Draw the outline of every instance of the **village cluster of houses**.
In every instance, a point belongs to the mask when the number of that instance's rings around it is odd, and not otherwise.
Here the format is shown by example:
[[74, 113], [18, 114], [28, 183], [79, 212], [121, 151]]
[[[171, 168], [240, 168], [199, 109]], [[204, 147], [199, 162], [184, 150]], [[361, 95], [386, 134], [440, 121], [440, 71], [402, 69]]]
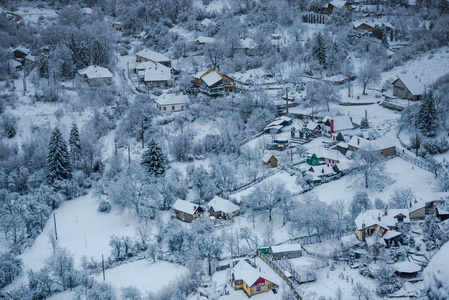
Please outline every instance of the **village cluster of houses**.
[[180, 220], [187, 222], [191, 222], [201, 216], [207, 211], [212, 219], [221, 219], [228, 220], [239, 213], [239, 206], [230, 201], [217, 196], [215, 196], [207, 205], [207, 209], [205, 209], [201, 206], [185, 200], [179, 199], [176, 201], [172, 207], [174, 216]]

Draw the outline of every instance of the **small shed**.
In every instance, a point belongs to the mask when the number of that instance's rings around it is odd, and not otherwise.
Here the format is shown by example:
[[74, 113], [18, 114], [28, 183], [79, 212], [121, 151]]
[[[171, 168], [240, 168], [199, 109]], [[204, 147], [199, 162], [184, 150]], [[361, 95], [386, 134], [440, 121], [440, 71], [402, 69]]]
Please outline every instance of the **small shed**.
[[276, 167], [277, 167], [278, 161], [276, 157], [274, 155], [267, 153], [262, 157], [262, 161], [265, 166], [269, 166], [273, 168]]
[[175, 215], [178, 219], [186, 222], [190, 222], [197, 218], [204, 213], [204, 209], [200, 206], [190, 202], [184, 200], [178, 199], [174, 204], [172, 208]]
[[404, 262], [399, 262], [394, 264], [393, 267], [401, 278], [412, 278], [416, 277], [418, 273], [421, 269], [421, 266], [409, 261], [402, 261]]
[[300, 244], [296, 244], [290, 244], [274, 246], [271, 247], [271, 252], [274, 260], [278, 260], [284, 258], [292, 259], [293, 258], [301, 257], [302, 255], [302, 249]]

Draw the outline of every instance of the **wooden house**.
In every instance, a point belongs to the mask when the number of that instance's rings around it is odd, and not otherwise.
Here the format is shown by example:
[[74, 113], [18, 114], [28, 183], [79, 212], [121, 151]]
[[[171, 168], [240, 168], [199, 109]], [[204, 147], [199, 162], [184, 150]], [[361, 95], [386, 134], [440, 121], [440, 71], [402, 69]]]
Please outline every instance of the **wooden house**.
[[324, 7], [323, 8], [323, 12], [327, 14], [331, 14], [332, 13], [334, 9], [341, 9], [352, 10], [352, 7], [349, 2], [348, 2], [341, 0], [335, 0], [330, 2]]
[[191, 222], [195, 219], [199, 217], [204, 213], [204, 209], [201, 208], [201, 206], [195, 204], [184, 200], [178, 199], [174, 204], [172, 208], [175, 215], [177, 219], [187, 222]]
[[81, 80], [83, 80], [89, 83], [102, 83], [100, 82], [110, 83], [112, 79], [112, 73], [106, 68], [101, 67], [96, 65], [92, 65], [90, 66], [82, 69], [78, 71], [78, 75]]
[[376, 26], [382, 28], [384, 28], [387, 34], [389, 34], [395, 30], [394, 26], [390, 23], [381, 21], [373, 19], [371, 21], [367, 20], [361, 20], [352, 22], [353, 28], [355, 30], [361, 31], [363, 32], [367, 32], [371, 33]]
[[320, 165], [325, 164], [329, 166], [334, 166], [338, 164], [341, 160], [345, 160], [346, 162], [346, 159], [339, 151], [335, 150], [326, 149], [321, 147], [317, 147], [315, 148], [309, 149], [306, 154], [307, 154], [307, 160], [308, 164], [313, 165]]
[[271, 248], [271, 252], [273, 259], [273, 260], [277, 260], [285, 258], [290, 259], [300, 257], [302, 256], [302, 248], [300, 244], [296, 244], [292, 244], [273, 246]]
[[136, 53], [136, 62], [149, 62], [158, 63], [163, 65], [169, 68], [171, 68], [171, 59], [160, 53], [148, 49], [144, 49]]
[[357, 136], [353, 136], [347, 145], [349, 150], [354, 152], [363, 147], [366, 148], [370, 148], [374, 150], [378, 150], [382, 156], [387, 157], [391, 156], [396, 154], [396, 147], [394, 139], [384, 138], [378, 139], [370, 141], [362, 137]]
[[436, 214], [437, 218], [441, 221], [445, 221], [445, 220], [449, 219], [449, 211], [442, 206], [438, 206], [437, 208], [436, 206]]
[[243, 289], [247, 296], [251, 297], [258, 294], [274, 290], [279, 287], [273, 280], [268, 277], [271, 277], [260, 269], [262, 267], [256, 268], [251, 265], [244, 260], [240, 260], [233, 268], [231, 272], [231, 276], [232, 284], [236, 290]]
[[421, 79], [418, 79], [417, 76], [413, 76], [409, 74], [399, 74], [397, 79], [392, 83], [393, 87], [393, 96], [406, 99], [413, 100], [421, 100], [424, 89], [424, 85], [422, 84]]
[[262, 157], [262, 161], [263, 165], [268, 166], [273, 168], [278, 166], [278, 162], [277, 158], [273, 155], [269, 153], [267, 153]]
[[320, 136], [321, 134], [321, 129], [322, 129], [321, 125], [315, 122], [311, 121], [309, 121], [304, 127], [304, 129], [306, 132], [308, 136]]
[[426, 207], [425, 203], [421, 202], [422, 203], [417, 203], [413, 205], [409, 208], [409, 213], [410, 219], [424, 219], [426, 215]]
[[13, 56], [14, 54], [14, 59], [20, 61], [26, 57], [26, 56], [31, 54], [31, 53], [30, 49], [27, 48], [22, 46], [18, 46], [12, 50]]
[[224, 94], [227, 92], [235, 92], [235, 83], [233, 79], [226, 75], [222, 73], [215, 71], [211, 68], [206, 71], [197, 73], [192, 76], [192, 84], [195, 88], [199, 88], [201, 92], [202, 92], [210, 96], [219, 96]]
[[[366, 237], [372, 237], [375, 233], [381, 237], [385, 242], [387, 246], [388, 246], [402, 234], [396, 230], [400, 228], [408, 228], [410, 224], [410, 219], [408, 209], [389, 209], [385, 208], [385, 210], [368, 210], [359, 214], [355, 220], [356, 228], [356, 236], [359, 241], [366, 241]], [[372, 243], [374, 239], [369, 239], [368, 242]]]
[[182, 94], [178, 95], [168, 94], [164, 94], [160, 96], [155, 100], [155, 102], [157, 107], [160, 111], [167, 112], [175, 112], [182, 111], [188, 108], [190, 101], [188, 96]]
[[233, 216], [236, 215], [240, 208], [235, 204], [228, 200], [215, 196], [207, 205], [210, 216], [214, 217], [218, 219], [229, 219]]

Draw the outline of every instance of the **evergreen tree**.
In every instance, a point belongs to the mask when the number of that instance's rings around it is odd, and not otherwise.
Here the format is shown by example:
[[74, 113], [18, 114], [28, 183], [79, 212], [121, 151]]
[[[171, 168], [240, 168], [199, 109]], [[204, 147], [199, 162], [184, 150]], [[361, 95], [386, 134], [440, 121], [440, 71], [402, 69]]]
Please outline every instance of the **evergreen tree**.
[[100, 40], [96, 39], [93, 45], [92, 57], [93, 65], [99, 65], [97, 66], [107, 67], [109, 61], [107, 55], [106, 51], [104, 47], [99, 41]]
[[71, 158], [72, 166], [76, 167], [75, 166], [77, 161], [79, 160], [81, 153], [80, 138], [78, 128], [75, 122], [74, 124], [73, 122], [69, 137], [70, 157]]
[[367, 117], [363, 117], [361, 120], [360, 128], [362, 129], [366, 129], [369, 128], [369, 124], [368, 119]]
[[312, 56], [318, 61], [320, 65], [325, 65], [326, 61], [326, 49], [325, 40], [321, 32], [318, 32], [314, 37], [314, 41], [312, 49]]
[[154, 176], [163, 176], [165, 172], [166, 160], [165, 156], [162, 152], [161, 148], [158, 146], [154, 140], [151, 140], [148, 146], [148, 150], [145, 151], [142, 155], [141, 165], [145, 168], [147, 172]]
[[49, 66], [48, 68], [49, 61], [48, 63], [49, 57], [49, 53], [48, 51], [44, 51], [39, 55], [38, 60], [38, 68], [39, 76], [42, 78], [48, 78], [49, 76]]
[[72, 59], [75, 65], [77, 70], [79, 70], [79, 61], [78, 63], [79, 57], [78, 57], [80, 50], [79, 45], [77, 40], [74, 35], [75, 34], [72, 34], [69, 45], [68, 46], [71, 51], [72, 57]]
[[87, 67], [90, 63], [90, 59], [89, 50], [85, 42], [83, 40], [79, 45], [79, 50], [77, 64], [77, 68], [80, 69]]
[[55, 128], [50, 139], [48, 153], [46, 161], [46, 176], [48, 181], [52, 183], [56, 180], [60, 180], [69, 179], [71, 175], [70, 155], [65, 141], [58, 127]]
[[435, 101], [433, 93], [431, 90], [426, 90], [423, 94], [423, 98], [418, 115], [417, 126], [420, 131], [425, 135], [431, 137], [435, 136], [438, 128], [438, 118], [437, 111], [435, 107]]

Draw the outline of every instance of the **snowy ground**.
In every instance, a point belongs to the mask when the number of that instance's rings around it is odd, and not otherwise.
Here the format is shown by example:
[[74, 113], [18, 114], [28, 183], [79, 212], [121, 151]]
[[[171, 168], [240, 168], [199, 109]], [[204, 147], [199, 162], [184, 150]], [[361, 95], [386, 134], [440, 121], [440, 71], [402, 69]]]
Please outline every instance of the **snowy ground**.
[[[133, 286], [138, 288], [144, 296], [147, 292], [156, 293], [164, 289], [168, 285], [187, 272], [187, 268], [186, 267], [164, 261], [153, 263], [147, 260], [141, 260], [125, 264], [119, 266], [105, 271], [105, 282], [110, 284], [118, 290], [124, 287]], [[103, 274], [99, 274], [94, 277], [98, 282], [103, 282]]]
[[362, 182], [356, 182], [356, 175], [350, 174], [345, 176], [340, 179], [321, 185], [313, 189], [310, 193], [316, 193], [320, 200], [330, 204], [338, 199], [343, 199], [349, 202], [358, 191], [367, 191], [371, 199], [379, 198], [387, 203], [393, 191], [397, 188], [411, 188], [414, 192], [418, 200], [434, 199], [438, 199], [443, 195], [448, 195], [448, 193], [435, 192], [434, 179], [434, 174], [419, 168], [397, 157], [386, 161], [386, 174], [390, 176], [389, 184], [383, 190], [371, 189], [365, 189]]
[[[91, 257], [96, 261], [100, 261], [102, 253], [107, 258], [110, 253], [109, 239], [113, 235], [120, 236], [129, 236], [133, 237], [135, 234], [136, 219], [126, 214], [119, 214], [114, 209], [108, 214], [96, 212], [100, 201], [99, 198], [90, 193], [89, 194], [63, 203], [54, 213], [56, 217], [58, 240], [57, 242], [59, 247], [67, 248], [74, 256], [76, 266], [79, 267], [80, 259], [83, 256]], [[49, 238], [49, 234], [54, 234], [54, 229], [53, 216], [47, 222], [43, 233], [38, 236], [31, 248], [26, 249], [24, 253], [19, 256], [23, 261], [24, 266], [23, 275], [17, 279], [10, 288], [16, 287], [26, 282], [27, 274], [27, 270], [38, 270], [44, 266], [45, 259], [52, 255], [53, 250]]]

